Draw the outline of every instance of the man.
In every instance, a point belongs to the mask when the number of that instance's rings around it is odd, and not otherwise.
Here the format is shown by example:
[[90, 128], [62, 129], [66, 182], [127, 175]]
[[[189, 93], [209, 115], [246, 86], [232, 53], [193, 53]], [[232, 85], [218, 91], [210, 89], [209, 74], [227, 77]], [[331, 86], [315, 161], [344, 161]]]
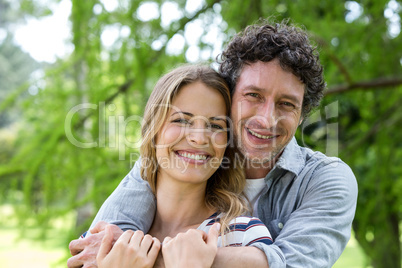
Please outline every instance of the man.
[[[357, 184], [351, 169], [338, 158], [328, 157], [321, 153], [297, 145], [294, 135], [297, 128], [312, 109], [318, 105], [322, 97], [325, 86], [322, 67], [315, 50], [310, 44], [307, 35], [300, 29], [284, 24], [266, 25], [252, 25], [233, 38], [223, 53], [219, 71], [227, 80], [232, 91], [232, 104], [231, 115], [237, 145], [246, 160], [245, 164], [247, 181], [246, 195], [253, 205], [255, 214], [266, 224], [274, 240], [273, 245], [268, 247], [264, 253], [270, 267], [331, 267], [339, 257], [350, 237], [351, 225], [355, 211], [357, 195]], [[147, 232], [152, 222], [155, 209], [154, 198], [147, 185], [140, 178], [137, 164], [102, 207], [92, 225], [101, 220], [113, 223], [123, 229], [139, 229]], [[72, 241], [70, 245], [71, 254], [76, 255], [69, 260], [69, 267], [91, 267], [102, 237], [102, 224], [98, 224], [93, 231], [99, 233], [84, 239]], [[245, 248], [220, 248], [213, 266], [233, 267], [233, 262], [240, 268], [241, 254], [255, 254], [256, 258], [261, 252], [249, 251]], [[120, 230], [116, 227], [116, 237], [121, 234]]]

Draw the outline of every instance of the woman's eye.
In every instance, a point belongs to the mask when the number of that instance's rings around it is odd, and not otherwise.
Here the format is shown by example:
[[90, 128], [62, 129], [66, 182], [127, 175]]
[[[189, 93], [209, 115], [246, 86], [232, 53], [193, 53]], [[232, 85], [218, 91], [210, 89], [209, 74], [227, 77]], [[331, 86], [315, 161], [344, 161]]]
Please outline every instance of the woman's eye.
[[182, 124], [187, 124], [190, 122], [186, 119], [182, 118], [179, 118], [174, 120], [171, 122]]
[[210, 124], [209, 127], [214, 129], [223, 130], [224, 129], [221, 125], [217, 124]]

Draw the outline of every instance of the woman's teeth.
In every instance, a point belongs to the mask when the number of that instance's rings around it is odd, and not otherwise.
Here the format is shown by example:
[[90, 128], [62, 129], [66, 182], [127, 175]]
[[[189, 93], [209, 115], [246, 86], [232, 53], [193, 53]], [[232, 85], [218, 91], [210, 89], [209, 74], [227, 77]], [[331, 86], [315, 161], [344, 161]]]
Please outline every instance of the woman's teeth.
[[206, 160], [207, 158], [207, 156], [205, 155], [192, 154], [188, 153], [178, 153], [179, 155], [190, 159], [199, 160]]

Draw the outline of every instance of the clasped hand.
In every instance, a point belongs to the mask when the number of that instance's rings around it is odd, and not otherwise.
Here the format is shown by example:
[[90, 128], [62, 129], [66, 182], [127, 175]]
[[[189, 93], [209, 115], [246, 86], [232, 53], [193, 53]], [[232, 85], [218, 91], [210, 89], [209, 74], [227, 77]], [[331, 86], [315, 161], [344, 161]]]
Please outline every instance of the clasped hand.
[[180, 233], [173, 238], [166, 237], [163, 242], [162, 252], [166, 268], [175, 267], [182, 267], [207, 268], [211, 267], [217, 253], [217, 242], [219, 234], [220, 224], [216, 222], [210, 229], [208, 235], [203, 231], [195, 229], [191, 229], [184, 233]]
[[[101, 223], [90, 232], [98, 232], [96, 238], [91, 240], [98, 240], [98, 243], [92, 242], [86, 244], [83, 249], [80, 240], [75, 240], [70, 243], [70, 250], [73, 257], [68, 260], [68, 268], [83, 267], [97, 267], [101, 268], [112, 267], [130, 268], [135, 267], [164, 267], [168, 268], [175, 267], [211, 267], [217, 252], [217, 242], [219, 234], [219, 224], [217, 223], [210, 228], [208, 235], [203, 231], [194, 229], [189, 230], [185, 233], [179, 233], [175, 238], [166, 237], [163, 242], [163, 247], [159, 240], [149, 235], [145, 235], [140, 231], [127, 231], [122, 234], [116, 230], [118, 227], [114, 225]], [[101, 234], [104, 235], [100, 244]], [[79, 255], [85, 253], [85, 258]], [[86, 239], [92, 238], [92, 235]], [[104, 232], [100, 230], [104, 228]]]

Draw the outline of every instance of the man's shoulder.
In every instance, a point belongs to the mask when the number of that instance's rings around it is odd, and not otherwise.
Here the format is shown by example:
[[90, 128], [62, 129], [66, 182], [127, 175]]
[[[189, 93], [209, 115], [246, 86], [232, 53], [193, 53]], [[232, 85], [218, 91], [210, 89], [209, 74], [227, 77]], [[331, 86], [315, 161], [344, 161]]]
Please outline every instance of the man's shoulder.
[[283, 154], [279, 160], [277, 164], [280, 168], [290, 171], [298, 177], [301, 175], [308, 173], [312, 174], [311, 173], [317, 170], [334, 170], [338, 169], [353, 173], [348, 165], [338, 157], [334, 156], [329, 156], [319, 151], [315, 151], [310, 148], [301, 146], [297, 142], [295, 138], [286, 146]]
[[343, 185], [351, 190], [355, 188], [357, 192], [357, 181], [355, 176], [351, 168], [343, 161], [338, 157], [332, 156], [328, 156], [321, 152], [317, 151], [313, 151], [312, 149], [300, 146], [300, 149], [305, 158], [305, 164], [299, 175], [304, 180], [308, 179], [309, 184], [316, 185], [325, 185], [329, 184], [330, 185], [335, 184], [339, 186]]
[[118, 186], [115, 190], [112, 195], [122, 195], [124, 192], [124, 196], [129, 195], [127, 194], [132, 194], [138, 191], [141, 192], [148, 192], [152, 195], [152, 191], [150, 186], [148, 182], [141, 177], [141, 162], [138, 160], [135, 164], [131, 169], [121, 181]]
[[322, 152], [318, 151], [315, 151], [307, 147], [305, 147], [299, 146], [305, 161], [305, 166], [308, 168], [313, 168], [318, 169], [327, 168], [331, 169], [336, 168], [351, 170], [349, 166], [343, 160], [336, 156], [328, 156]]

